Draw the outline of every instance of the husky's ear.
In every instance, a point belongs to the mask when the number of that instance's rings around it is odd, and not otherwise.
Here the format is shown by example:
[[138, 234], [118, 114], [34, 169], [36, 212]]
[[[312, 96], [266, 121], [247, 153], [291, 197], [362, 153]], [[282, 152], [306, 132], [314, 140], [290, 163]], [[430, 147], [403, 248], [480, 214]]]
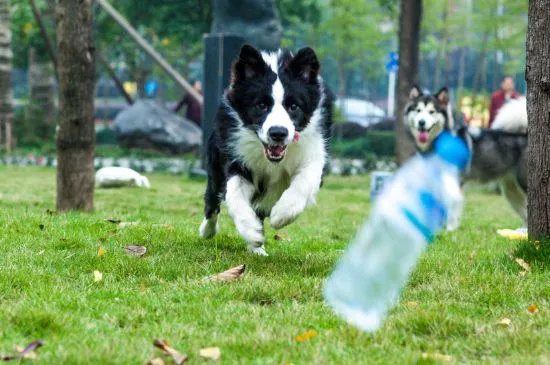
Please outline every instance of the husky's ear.
[[423, 94], [421, 90], [418, 86], [419, 85], [413, 85], [409, 93], [409, 100], [413, 100], [417, 98]]
[[438, 100], [440, 104], [445, 106], [448, 105], [449, 101], [449, 93], [447, 88], [446, 87], [442, 87], [435, 95], [436, 99]]
[[302, 78], [305, 82], [315, 82], [320, 69], [320, 64], [316, 54], [312, 48], [308, 47], [303, 47], [305, 48], [300, 49], [293, 59], [290, 62], [288, 67], [291, 73], [294, 77], [298, 77]]
[[244, 44], [241, 49], [238, 57], [233, 64], [232, 73], [232, 84], [236, 81], [244, 81], [260, 74], [265, 73], [267, 67], [260, 52], [255, 48], [248, 44]]

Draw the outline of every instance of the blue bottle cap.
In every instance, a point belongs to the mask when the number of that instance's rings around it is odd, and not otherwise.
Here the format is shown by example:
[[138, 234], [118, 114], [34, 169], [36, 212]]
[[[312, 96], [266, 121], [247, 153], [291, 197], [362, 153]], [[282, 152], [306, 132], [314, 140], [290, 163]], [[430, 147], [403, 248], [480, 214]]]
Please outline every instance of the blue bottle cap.
[[435, 147], [434, 145], [435, 152], [441, 159], [457, 167], [461, 170], [464, 170], [467, 165], [470, 158], [470, 152], [465, 142], [457, 136], [453, 136], [450, 132], [442, 132], [435, 141]]

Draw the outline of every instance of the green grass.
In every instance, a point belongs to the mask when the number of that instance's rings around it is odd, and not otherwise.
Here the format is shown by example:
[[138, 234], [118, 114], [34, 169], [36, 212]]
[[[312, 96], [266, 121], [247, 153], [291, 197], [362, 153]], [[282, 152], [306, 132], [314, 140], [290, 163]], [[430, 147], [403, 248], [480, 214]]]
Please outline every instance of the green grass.
[[[444, 233], [426, 250], [398, 304], [392, 311], [383, 328], [374, 335], [363, 334], [341, 321], [322, 303], [321, 286], [342, 251], [368, 213], [368, 178], [329, 178], [319, 196], [317, 207], [307, 210], [297, 222], [282, 231], [288, 240], [275, 241], [273, 229], [267, 228], [269, 258], [250, 256], [224, 210], [221, 219], [221, 232], [214, 241], [202, 241], [196, 233], [201, 220], [203, 183], [165, 175], [151, 175], [152, 190], [97, 190], [94, 214], [49, 215], [47, 209], [54, 210], [55, 178], [53, 169], [0, 167], [0, 353], [11, 352], [15, 344], [24, 345], [38, 338], [47, 341], [34, 364], [142, 364], [153, 356], [152, 341], [157, 338], [167, 339], [172, 346], [190, 355], [190, 364], [202, 363], [197, 351], [206, 346], [220, 346], [223, 364], [406, 364], [432, 362], [421, 358], [423, 352], [451, 355], [451, 363], [550, 364], [550, 299], [549, 250], [544, 246], [536, 250], [534, 245], [496, 237], [496, 228], [516, 228], [521, 224], [502, 197], [474, 191], [469, 193], [462, 227], [455, 233]], [[249, 267], [243, 279], [229, 284], [202, 283], [202, 277], [244, 263]], [[123, 247], [130, 244], [146, 245], [148, 252], [142, 259], [124, 254]], [[521, 269], [510, 257], [524, 257], [533, 270], [522, 278]], [[135, 226], [121, 229], [104, 220], [110, 218], [140, 222]], [[312, 329], [319, 334], [305, 342], [297, 342], [294, 337]], [[495, 324], [505, 317], [512, 319], [508, 329]], [[531, 315], [526, 308], [535, 302], [541, 311]], [[103, 281], [94, 282], [93, 270], [103, 272]], [[103, 257], [96, 256], [99, 241], [107, 251]], [[153, 226], [160, 223], [172, 225], [173, 229]]]

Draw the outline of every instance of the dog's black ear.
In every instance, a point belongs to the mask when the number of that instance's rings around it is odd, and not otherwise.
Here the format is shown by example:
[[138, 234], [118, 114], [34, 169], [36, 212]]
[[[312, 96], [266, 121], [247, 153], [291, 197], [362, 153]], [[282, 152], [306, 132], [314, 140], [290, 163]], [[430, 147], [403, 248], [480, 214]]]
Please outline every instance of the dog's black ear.
[[440, 104], [446, 106], [449, 102], [449, 93], [447, 88], [446, 87], [442, 87], [435, 95], [436, 99], [438, 100]]
[[241, 47], [240, 53], [233, 65], [232, 74], [232, 83], [239, 80], [242, 81], [249, 79], [260, 74], [265, 73], [267, 67], [260, 52], [255, 48], [248, 44], [246, 44]]
[[423, 95], [422, 91], [421, 90], [418, 86], [419, 85], [413, 85], [409, 93], [409, 100], [413, 100]]
[[315, 82], [319, 73], [320, 68], [320, 64], [316, 54], [312, 48], [308, 47], [303, 47], [305, 48], [300, 49], [293, 59], [290, 62], [288, 67], [294, 77], [299, 77], [308, 82]]

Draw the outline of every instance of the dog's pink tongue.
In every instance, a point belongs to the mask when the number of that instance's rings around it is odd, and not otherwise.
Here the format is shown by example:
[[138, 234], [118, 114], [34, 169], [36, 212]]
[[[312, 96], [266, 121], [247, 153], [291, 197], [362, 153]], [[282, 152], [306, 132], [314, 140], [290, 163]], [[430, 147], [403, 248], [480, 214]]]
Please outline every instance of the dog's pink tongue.
[[299, 132], [295, 131], [294, 133], [293, 142], [298, 142], [300, 138], [300, 136]]
[[424, 131], [420, 131], [422, 132], [419, 132], [418, 139], [420, 143], [426, 143], [428, 139], [428, 132]]
[[270, 147], [270, 151], [273, 155], [277, 156], [281, 155], [284, 151], [284, 147], [280, 145], [275, 145]]

